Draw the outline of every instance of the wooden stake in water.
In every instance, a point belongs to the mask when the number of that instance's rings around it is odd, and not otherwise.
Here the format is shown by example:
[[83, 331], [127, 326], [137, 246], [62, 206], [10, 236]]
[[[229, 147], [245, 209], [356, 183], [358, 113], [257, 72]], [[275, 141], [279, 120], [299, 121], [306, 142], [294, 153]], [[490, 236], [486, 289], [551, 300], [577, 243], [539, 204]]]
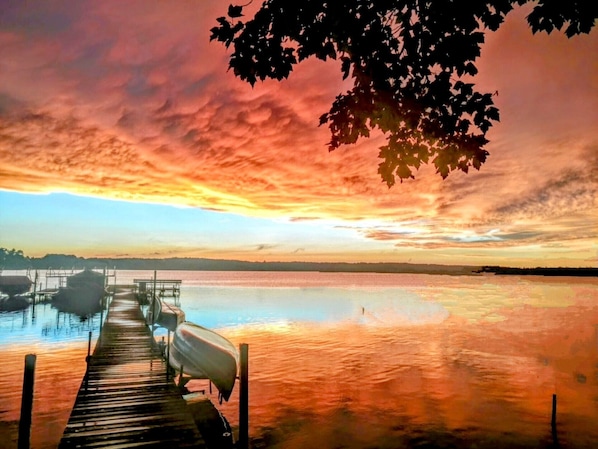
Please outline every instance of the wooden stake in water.
[[551, 425], [553, 429], [556, 427], [556, 423], [557, 403], [557, 396], [558, 395], [554, 394], [552, 396], [552, 412]]
[[554, 447], [558, 448], [559, 446], [557, 430], [556, 424], [557, 404], [557, 395], [553, 393], [552, 400], [552, 410], [551, 427]]
[[240, 382], [239, 391], [239, 434], [238, 449], [246, 449], [249, 447], [248, 422], [249, 421], [248, 410], [248, 344], [242, 343], [240, 346], [240, 369], [239, 384]]
[[36, 354], [29, 354], [25, 356], [24, 368], [23, 387], [22, 394], [21, 411], [19, 425], [18, 449], [28, 449], [30, 446], [30, 439], [32, 415], [32, 411], [34, 387], [34, 379], [36, 359]]

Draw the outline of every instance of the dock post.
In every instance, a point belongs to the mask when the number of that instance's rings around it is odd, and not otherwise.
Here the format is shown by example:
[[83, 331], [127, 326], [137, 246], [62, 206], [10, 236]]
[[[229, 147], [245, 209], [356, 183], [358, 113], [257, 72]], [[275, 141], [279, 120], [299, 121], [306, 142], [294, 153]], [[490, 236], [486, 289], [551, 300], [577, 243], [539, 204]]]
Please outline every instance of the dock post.
[[86, 363], [85, 382], [85, 390], [87, 391], [88, 386], [89, 372], [89, 368], [91, 357], [91, 349], [92, 331], [89, 331], [88, 342], [88, 347], [86, 359]]
[[240, 369], [239, 412], [239, 437], [237, 449], [248, 449], [249, 445], [249, 433], [248, 425], [249, 417], [248, 408], [249, 404], [248, 397], [248, 344], [242, 343], [240, 346]]
[[36, 304], [37, 288], [38, 272], [36, 269], [35, 274], [35, 279], [33, 287], [34, 287], [32, 300], [33, 298], [32, 304], [34, 308]]
[[89, 363], [91, 354], [91, 345], [92, 335], [92, 331], [89, 331], [88, 338], [88, 347], [86, 360], [87, 364], [87, 368], [89, 367]]
[[154, 271], [153, 288], [152, 297], [152, 301], [150, 306], [151, 308], [151, 312], [152, 320], [151, 318], [152, 332], [152, 338], [153, 336], [153, 327], [155, 323], [155, 319], [154, 312], [155, 308], [156, 292], [156, 282], [157, 272], [155, 269]]
[[554, 394], [552, 396], [552, 412], [551, 425], [554, 429], [556, 426], [556, 421], [557, 401], [557, 396], [558, 395]]
[[99, 331], [101, 335], [101, 333], [103, 325], [104, 317], [105, 299], [106, 298], [104, 294], [101, 299], [101, 304], [100, 323], [100, 327]]
[[166, 379], [168, 380], [170, 376], [170, 366], [169, 362], [170, 358], [169, 359], [170, 351], [170, 330], [168, 330], [168, 336], [166, 350], [165, 363], [166, 361]]
[[171, 342], [170, 333], [172, 331], [168, 330], [167, 338], [166, 357], [167, 367], [170, 359], [170, 346]]
[[551, 427], [553, 442], [554, 447], [556, 448], [560, 447], [559, 445], [557, 429], [556, 415], [557, 413], [557, 395], [553, 393], [552, 398], [552, 408]]
[[21, 410], [19, 424], [18, 445], [18, 449], [29, 449], [30, 445], [31, 424], [32, 418], [32, 411], [34, 387], [34, 379], [36, 359], [36, 354], [27, 354], [25, 357]]

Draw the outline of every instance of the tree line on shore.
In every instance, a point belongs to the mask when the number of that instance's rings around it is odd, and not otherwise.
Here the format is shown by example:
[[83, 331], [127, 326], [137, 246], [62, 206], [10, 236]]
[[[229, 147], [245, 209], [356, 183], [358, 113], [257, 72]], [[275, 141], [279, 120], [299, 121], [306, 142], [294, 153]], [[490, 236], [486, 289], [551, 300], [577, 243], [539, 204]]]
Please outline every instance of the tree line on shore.
[[13, 270], [26, 269], [67, 269], [102, 268], [122, 270], [176, 270], [219, 271], [311, 271], [344, 272], [420, 273], [425, 272], [439, 274], [470, 274], [481, 267], [455, 265], [445, 265], [394, 263], [346, 263], [324, 262], [255, 262], [236, 260], [197, 258], [84, 258], [73, 255], [57, 254], [48, 254], [39, 258], [25, 256], [21, 250], [0, 248], [0, 267]]
[[12, 270], [83, 269], [87, 268], [94, 269], [140, 270], [221, 271], [310, 271], [335, 272], [415, 273], [465, 275], [487, 273], [502, 275], [582, 276], [598, 277], [598, 268], [548, 268], [544, 267], [528, 268], [517, 268], [497, 266], [481, 266], [396, 263], [347, 263], [325, 262], [254, 262], [235, 260], [196, 258], [164, 258], [160, 259], [144, 258], [86, 258], [63, 254], [48, 254], [42, 257], [30, 257], [25, 255], [22, 250], [0, 248], [0, 268]]

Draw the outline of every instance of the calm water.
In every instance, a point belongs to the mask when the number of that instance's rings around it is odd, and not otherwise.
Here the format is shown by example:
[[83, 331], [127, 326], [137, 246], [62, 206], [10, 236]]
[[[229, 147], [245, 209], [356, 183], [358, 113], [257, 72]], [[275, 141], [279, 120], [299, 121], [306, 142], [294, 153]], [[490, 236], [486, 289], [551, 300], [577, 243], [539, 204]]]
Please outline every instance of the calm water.
[[[557, 437], [561, 448], [589, 448], [598, 446], [598, 279], [569, 278], [311, 273], [212, 272], [158, 272], [158, 278], [183, 280], [180, 302], [190, 321], [215, 329], [235, 343], [248, 343], [250, 359], [250, 433], [253, 448], [421, 448], [426, 447], [527, 448], [552, 447], [551, 416], [552, 393], [558, 396]], [[0, 314], [0, 448], [16, 448], [24, 355], [33, 351], [37, 356], [32, 448], [54, 448], [59, 441], [84, 372], [89, 330], [95, 338], [100, 325], [100, 314], [85, 322], [72, 315], [59, 313], [49, 305], [39, 305], [24, 311]], [[119, 271], [115, 282], [125, 284], [135, 278], [152, 278], [153, 272]], [[236, 391], [230, 401], [221, 408], [233, 426], [238, 423]], [[189, 389], [207, 388], [201, 381], [191, 381]]]

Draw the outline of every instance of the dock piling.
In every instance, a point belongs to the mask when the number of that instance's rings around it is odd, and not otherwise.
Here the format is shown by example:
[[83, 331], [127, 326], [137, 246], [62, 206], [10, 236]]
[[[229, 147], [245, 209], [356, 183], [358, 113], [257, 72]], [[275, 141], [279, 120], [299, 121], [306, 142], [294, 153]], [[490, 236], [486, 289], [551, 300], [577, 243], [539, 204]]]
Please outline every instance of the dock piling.
[[91, 349], [92, 331], [89, 331], [88, 338], [88, 346], [86, 360], [85, 384], [85, 389], [86, 391], [88, 387], [89, 375], [89, 370], [91, 358]]
[[88, 338], [88, 348], [86, 360], [86, 361], [89, 366], [89, 362], [91, 355], [91, 345], [92, 335], [92, 331], [89, 331]]
[[34, 388], [34, 381], [36, 358], [36, 354], [27, 354], [25, 357], [21, 410], [19, 424], [18, 445], [18, 449], [29, 449], [30, 445], [31, 424], [32, 418], [32, 411]]
[[554, 430], [556, 427], [556, 422], [557, 402], [557, 396], [558, 395], [554, 394], [552, 396], [552, 412], [551, 425]]
[[[156, 297], [156, 288], [157, 272], [158, 271], [154, 270], [153, 287], [152, 295], [151, 310], [152, 314], [151, 315], [152, 317], [151, 319], [152, 329], [155, 323], [155, 318], [154, 314]], [[152, 330], [152, 337], [153, 335], [153, 328]]]
[[237, 449], [248, 449], [249, 443], [248, 420], [249, 422], [248, 409], [249, 402], [248, 399], [248, 344], [242, 343], [240, 346], [240, 367], [239, 406], [239, 439]]
[[100, 320], [100, 335], [103, 326], [104, 318], [104, 311], [106, 304], [106, 298], [104, 294], [101, 299], [101, 303]]
[[558, 438], [557, 427], [557, 422], [556, 418], [557, 410], [557, 395], [553, 393], [552, 398], [552, 409], [551, 426], [551, 430], [553, 442], [553, 446], [554, 448], [558, 448], [560, 447]]
[[168, 381], [170, 374], [170, 364], [169, 366], [170, 360], [170, 331], [169, 329], [167, 338], [168, 336], [167, 342], [165, 359], [166, 365], [166, 377]]

